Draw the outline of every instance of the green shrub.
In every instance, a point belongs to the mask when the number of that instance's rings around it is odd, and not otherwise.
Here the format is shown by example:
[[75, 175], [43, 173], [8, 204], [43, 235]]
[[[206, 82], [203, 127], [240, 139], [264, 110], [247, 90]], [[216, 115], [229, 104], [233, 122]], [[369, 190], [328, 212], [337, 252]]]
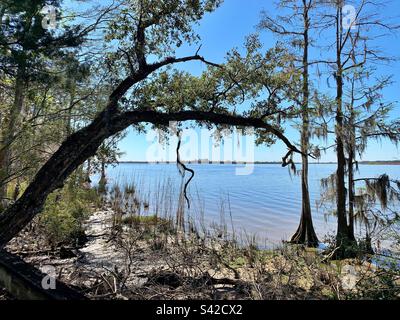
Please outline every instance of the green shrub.
[[44, 209], [39, 220], [39, 225], [47, 242], [54, 248], [60, 245], [80, 245], [86, 238], [83, 226], [84, 221], [89, 217], [91, 204], [96, 201], [92, 190], [88, 190], [75, 186], [68, 186], [51, 194], [46, 202]]

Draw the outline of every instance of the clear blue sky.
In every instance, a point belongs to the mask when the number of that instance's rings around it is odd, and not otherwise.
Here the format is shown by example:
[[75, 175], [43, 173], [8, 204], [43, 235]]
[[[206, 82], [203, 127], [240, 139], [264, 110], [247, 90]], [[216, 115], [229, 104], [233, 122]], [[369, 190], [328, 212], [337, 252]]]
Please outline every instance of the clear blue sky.
[[[221, 7], [214, 12], [204, 17], [197, 29], [202, 39], [201, 54], [209, 60], [216, 62], [223, 62], [226, 52], [233, 48], [242, 46], [246, 36], [254, 32], [260, 19], [260, 11], [265, 10], [273, 14], [277, 14], [273, 1], [261, 0], [225, 0]], [[144, 135], [140, 136], [130, 131], [127, 136], [120, 144], [120, 150], [126, 153], [121, 159], [134, 161], [145, 160], [146, 151], [149, 145]], [[393, 145], [387, 142], [381, 143], [371, 142], [363, 160], [389, 160], [400, 159], [400, 151]], [[279, 142], [271, 147], [256, 147], [255, 161], [279, 161], [286, 151], [286, 147]], [[400, 101], [400, 63], [396, 62], [389, 67], [382, 67], [382, 72], [394, 75], [395, 84], [385, 92], [385, 99], [391, 101]], [[392, 55], [400, 56], [400, 33], [396, 36], [390, 37], [380, 41], [379, 46], [386, 52]], [[179, 65], [180, 68], [198, 75], [205, 67], [202, 63], [195, 62]], [[383, 16], [400, 15], [400, 1], [395, 0], [388, 5], [387, 12], [382, 13]], [[271, 35], [265, 32], [261, 38], [266, 47], [273, 47], [275, 40]], [[183, 47], [177, 52], [177, 56], [190, 55], [195, 52], [196, 48]], [[294, 142], [298, 141], [298, 132], [288, 126], [286, 134]], [[328, 153], [321, 161], [335, 161], [334, 153]], [[397, 105], [392, 117], [400, 116], [400, 107]], [[349, 0], [347, 4], [351, 4], [351, 0]]]

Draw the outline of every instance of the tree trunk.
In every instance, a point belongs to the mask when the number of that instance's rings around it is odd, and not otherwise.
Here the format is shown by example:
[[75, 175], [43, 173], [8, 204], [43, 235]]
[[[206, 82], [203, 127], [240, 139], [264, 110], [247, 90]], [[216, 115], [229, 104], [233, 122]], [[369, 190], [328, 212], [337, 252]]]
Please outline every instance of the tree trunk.
[[[71, 136], [64, 142], [60, 148], [40, 170], [34, 179], [21, 197], [0, 216], [0, 247], [3, 246], [24, 228], [41, 210], [48, 195], [56, 189], [62, 187], [65, 180], [87, 157], [94, 154], [106, 135], [105, 129], [105, 123], [98, 118], [93, 124]], [[104, 128], [99, 127], [104, 125]]]
[[87, 161], [87, 165], [85, 179], [85, 183], [87, 183], [90, 187], [90, 185], [92, 182], [90, 176], [91, 178], [91, 170], [92, 172], [91, 163], [91, 159], [90, 157]]
[[349, 211], [349, 219], [348, 236], [351, 241], [355, 241], [354, 226], [354, 219], [355, 221], [354, 213], [355, 195], [354, 172], [355, 158], [356, 154], [355, 149], [355, 137], [354, 114], [354, 110], [352, 105], [351, 113], [349, 121], [350, 133], [350, 137], [348, 137], [349, 142], [348, 155], [348, 185], [349, 205], [348, 203]]
[[338, 221], [337, 240], [339, 245], [342, 241], [342, 239], [347, 239], [348, 229], [346, 214], [346, 198], [345, 175], [345, 170], [346, 162], [344, 150], [343, 136], [343, 124], [342, 101], [343, 88], [342, 87], [342, 77], [338, 71], [337, 78], [337, 100], [336, 123], [336, 132], [337, 154], [336, 190], [337, 213]]
[[3, 204], [7, 197], [8, 181], [11, 174], [11, 165], [10, 161], [11, 157], [12, 144], [24, 103], [25, 89], [25, 67], [21, 64], [18, 68], [16, 80], [15, 84], [14, 101], [11, 107], [11, 109], [3, 124], [2, 141], [0, 147], [0, 200]]
[[[5, 183], [5, 179], [7, 179], [6, 167], [5, 158], [5, 154], [0, 149], [0, 213], [4, 210], [7, 205], [6, 206], [7, 190], [7, 184]], [[2, 148], [3, 144], [4, 143], [1, 143], [0, 148]]]
[[101, 175], [100, 179], [98, 183], [98, 189], [99, 193], [104, 194], [106, 194], [107, 188], [106, 170], [105, 168], [106, 166], [104, 159], [103, 161], [102, 159], [101, 164]]
[[343, 69], [341, 56], [343, 48], [342, 45], [342, 34], [343, 30], [342, 23], [343, 22], [341, 5], [338, 5], [337, 12], [337, 37], [336, 41], [337, 47], [337, 61], [336, 82], [337, 86], [336, 107], [336, 139], [337, 149], [336, 147], [337, 157], [336, 188], [336, 197], [338, 225], [336, 239], [336, 245], [339, 249], [335, 252], [338, 258], [344, 258], [352, 254], [352, 250], [347, 250], [353, 243], [349, 237], [348, 225], [347, 220], [346, 203], [347, 193], [345, 184], [346, 162], [344, 144], [344, 126], [343, 103]]
[[308, 66], [309, 36], [309, 8], [305, 0], [303, 0], [304, 11], [303, 15], [304, 21], [304, 42], [303, 65], [303, 92], [302, 115], [301, 149], [302, 153], [302, 175], [301, 179], [302, 195], [302, 210], [300, 222], [298, 229], [291, 239], [291, 243], [303, 244], [307, 246], [314, 247], [318, 246], [319, 242], [313, 226], [309, 192], [308, 179], [309, 164], [308, 159], [310, 130], [309, 129], [309, 70]]
[[305, 156], [302, 162], [305, 166], [302, 170], [302, 212], [299, 226], [296, 232], [291, 239], [291, 243], [302, 244], [310, 247], [314, 247], [318, 246], [319, 242], [318, 238], [315, 232], [312, 219], [310, 202], [308, 184], [308, 160]]
[[13, 193], [12, 200], [15, 202], [18, 198], [20, 194], [21, 184], [20, 185], [20, 180], [19, 177], [16, 181], [16, 182]]

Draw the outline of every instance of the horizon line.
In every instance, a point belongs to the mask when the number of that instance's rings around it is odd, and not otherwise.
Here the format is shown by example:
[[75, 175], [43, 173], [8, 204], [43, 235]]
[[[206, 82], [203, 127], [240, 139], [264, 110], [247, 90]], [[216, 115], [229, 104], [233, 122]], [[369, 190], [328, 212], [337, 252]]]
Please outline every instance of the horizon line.
[[[199, 160], [182, 160], [183, 163], [192, 164], [218, 164], [222, 165], [231, 164], [282, 164], [282, 161], [254, 161], [250, 162], [242, 161], [221, 161]], [[138, 164], [176, 164], [176, 161], [144, 161], [128, 160], [118, 161], [121, 164], [125, 163]], [[358, 161], [358, 164], [383, 164], [400, 165], [400, 160], [364, 160], [362, 161]], [[337, 162], [329, 162], [326, 161], [322, 162], [309, 162], [309, 164], [337, 164]], [[295, 162], [295, 164], [301, 164], [301, 162]]]

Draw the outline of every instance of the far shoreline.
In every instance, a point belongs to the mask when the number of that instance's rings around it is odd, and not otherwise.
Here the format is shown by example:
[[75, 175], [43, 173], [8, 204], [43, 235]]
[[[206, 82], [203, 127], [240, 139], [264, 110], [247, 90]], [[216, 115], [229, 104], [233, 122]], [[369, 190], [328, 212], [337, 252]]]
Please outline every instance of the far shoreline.
[[[242, 162], [236, 161], [226, 162], [220, 161], [222, 162], [202, 161], [182, 161], [183, 163], [188, 164], [212, 165], [245, 165], [249, 164], [260, 165], [270, 164], [275, 165], [281, 165], [283, 162]], [[383, 161], [379, 160], [377, 161], [361, 161], [357, 163], [360, 165], [388, 165], [392, 166], [395, 165], [400, 165], [400, 160], [392, 161]], [[172, 161], [158, 162], [135, 161], [119, 161], [118, 164], [175, 164], [177, 163]], [[309, 165], [336, 165], [336, 162], [310, 162]], [[297, 166], [302, 164], [300, 162], [296, 162]]]

